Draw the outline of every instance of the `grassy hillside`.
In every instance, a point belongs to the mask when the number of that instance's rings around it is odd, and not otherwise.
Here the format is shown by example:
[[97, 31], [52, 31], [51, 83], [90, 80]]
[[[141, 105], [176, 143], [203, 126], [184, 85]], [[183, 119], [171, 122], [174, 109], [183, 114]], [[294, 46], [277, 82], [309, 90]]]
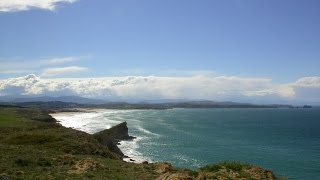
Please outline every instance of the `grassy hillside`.
[[196, 179], [275, 179], [274, 175], [270, 172], [254, 166], [239, 164], [234, 164], [228, 165], [228, 163], [216, 165], [207, 166], [197, 171], [175, 168], [167, 163], [160, 163], [148, 164], [147, 162], [140, 164], [128, 163], [121, 160], [120, 156], [98, 142], [92, 135], [69, 128], [63, 127], [55, 122], [55, 120], [44, 111], [34, 108], [0, 107], [0, 179], [103, 179]]
[[113, 179], [152, 179], [156, 177], [152, 170], [149, 170], [142, 165], [130, 164], [122, 161], [117, 154], [110, 151], [105, 147], [98, 143], [96, 140], [86, 133], [63, 127], [53, 122], [48, 122], [48, 117], [44, 115], [41, 111], [34, 109], [2, 107], [0, 111], [0, 173], [2, 177], [9, 177], [15, 179], [51, 179], [82, 178], [87, 177], [99, 179], [102, 177]]

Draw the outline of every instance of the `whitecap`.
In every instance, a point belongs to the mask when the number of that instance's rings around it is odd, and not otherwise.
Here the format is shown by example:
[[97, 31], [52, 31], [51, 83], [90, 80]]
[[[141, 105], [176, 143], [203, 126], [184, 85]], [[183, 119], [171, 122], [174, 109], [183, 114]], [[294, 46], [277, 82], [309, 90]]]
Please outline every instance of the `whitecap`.
[[118, 146], [122, 152], [124, 152], [125, 155], [129, 157], [128, 158], [124, 158], [124, 161], [131, 162], [133, 162], [129, 159], [133, 159], [135, 163], [141, 163], [144, 161], [152, 162], [151, 159], [148, 158], [144, 156], [139, 152], [137, 150], [139, 147], [139, 141], [141, 141], [145, 139], [145, 137], [137, 137], [137, 138], [131, 141], [121, 141], [119, 146]]
[[160, 137], [161, 135], [154, 133], [146, 129], [139, 125], [136, 127], [139, 131], [140, 131], [144, 133], [145, 134], [152, 135], [153, 136]]
[[173, 156], [175, 158], [179, 160], [176, 162], [181, 162], [179, 163], [183, 162], [185, 164], [191, 165], [195, 167], [200, 167], [204, 165], [202, 164], [206, 164], [205, 163], [197, 159], [192, 158], [188, 156], [180, 154], [177, 154]]
[[[158, 136], [160, 135], [156, 134], [149, 131], [138, 125], [137, 127], [134, 125], [139, 123], [141, 121], [137, 119], [128, 119], [131, 117], [126, 114], [138, 110], [104, 110], [106, 111], [94, 112], [66, 112], [51, 114], [59, 123], [65, 127], [68, 127], [83, 131], [92, 134], [100, 131], [106, 129], [108, 129], [122, 122], [126, 121], [133, 124], [133, 128], [138, 130], [142, 132], [147, 135]], [[119, 147], [122, 152], [131, 158], [124, 158], [125, 161], [131, 162], [130, 159], [134, 159], [136, 163], [140, 163], [144, 161], [151, 162], [151, 159], [144, 156], [138, 151], [140, 141], [146, 140], [151, 137], [143, 136], [145, 137], [138, 137], [131, 141], [121, 141]], [[131, 129], [131, 127], [128, 128]]]

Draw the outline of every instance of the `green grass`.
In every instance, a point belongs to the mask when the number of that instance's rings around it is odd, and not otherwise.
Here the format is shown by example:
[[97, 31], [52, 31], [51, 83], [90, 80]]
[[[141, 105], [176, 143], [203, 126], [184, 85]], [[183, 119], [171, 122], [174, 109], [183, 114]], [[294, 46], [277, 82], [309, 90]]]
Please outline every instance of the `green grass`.
[[226, 167], [226, 169], [229, 169], [235, 171], [240, 171], [245, 167], [248, 165], [243, 163], [237, 162], [223, 162], [221, 163], [220, 164], [220, 165]]
[[[34, 125], [38, 125], [42, 124], [46, 122], [49, 122], [53, 120], [47, 113], [47, 112], [40, 110], [36, 108], [28, 108], [8, 107], [1, 107], [0, 105], [0, 128], [2, 127], [6, 128], [15, 127], [30, 127]], [[37, 123], [34, 122], [37, 121]]]
[[248, 167], [249, 165], [245, 163], [237, 162], [221, 162], [221, 163], [209, 165], [206, 166], [201, 168], [201, 170], [211, 172], [217, 172], [221, 170], [222, 169], [231, 170], [237, 172], [244, 170], [242, 169]]
[[54, 143], [58, 141], [62, 141], [64, 139], [56, 135], [48, 134], [43, 134], [39, 132], [38, 133], [30, 132], [32, 133], [27, 132], [29, 133], [22, 133], [8, 138], [8, 139], [4, 142], [8, 144], [27, 145], [39, 145], [43, 144]]
[[17, 114], [17, 110], [13, 108], [0, 108], [0, 127], [15, 127], [23, 125], [25, 122], [22, 117]]
[[215, 172], [217, 172], [224, 167], [220, 166], [222, 165], [215, 164], [211, 164], [213, 165], [208, 165], [204, 167], [201, 168], [202, 171]]

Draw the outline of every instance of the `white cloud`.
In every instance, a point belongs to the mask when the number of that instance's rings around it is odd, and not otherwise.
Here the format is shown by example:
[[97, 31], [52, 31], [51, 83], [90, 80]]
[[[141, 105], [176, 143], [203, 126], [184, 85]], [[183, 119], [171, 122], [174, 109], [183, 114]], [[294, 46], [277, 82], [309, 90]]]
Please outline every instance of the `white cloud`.
[[0, 75], [1, 73], [4, 74], [19, 74], [32, 73], [33, 71], [29, 69], [25, 69], [13, 70], [1, 70], [0, 68]]
[[61, 57], [57, 57], [45, 59], [39, 61], [40, 65], [45, 66], [59, 65], [73, 62], [85, 59], [91, 58], [93, 56], [89, 55], [86, 55], [82, 56], [73, 56]]
[[25, 65], [27, 64], [22, 62], [20, 63], [15, 63], [11, 61], [7, 61], [1, 60], [3, 62], [0, 62], [0, 73], [7, 74], [18, 74], [22, 72], [23, 73], [29, 73], [30, 69], [29, 69], [28, 65]]
[[301, 102], [308, 103], [318, 104], [319, 106], [320, 98], [320, 77], [305, 77], [297, 80], [296, 82], [289, 84], [289, 86], [293, 88], [295, 92], [296, 96], [296, 99]]
[[13, 12], [31, 10], [29, 9], [36, 8], [43, 9], [53, 11], [59, 3], [73, 3], [77, 1], [75, 0], [0, 0], [0, 12]]
[[81, 60], [86, 59], [92, 57], [89, 55], [85, 55], [87, 56], [74, 56], [47, 58], [49, 59], [28, 60], [19, 58], [7, 59], [0, 58], [0, 74], [25, 74], [36, 73], [41, 71], [46, 68], [49, 68], [53, 66], [64, 65], [68, 64], [71, 65], [75, 64], [75, 62]]
[[301, 78], [296, 81], [293, 85], [293, 86], [298, 87], [320, 87], [320, 77], [304, 77], [306, 78]]
[[69, 56], [71, 57], [65, 57], [53, 58], [49, 59], [41, 60], [41, 64], [46, 65], [56, 65], [63, 64], [71, 62], [73, 62], [79, 59], [80, 58]]
[[83, 72], [88, 70], [88, 68], [76, 66], [67, 66], [69, 67], [52, 68], [48, 68], [43, 71], [42, 76], [48, 77], [57, 76], [65, 74], [76, 73]]
[[26, 76], [17, 78], [12, 78], [5, 80], [0, 81], [0, 94], [7, 95], [23, 95], [28, 94], [28, 89], [32, 88], [32, 86], [40, 81], [40, 78], [32, 74]]
[[[231, 76], [217, 76], [213, 77], [204, 75], [200, 76], [178, 77], [137, 76], [121, 77], [85, 78], [71, 78], [67, 79], [63, 78], [51, 79], [40, 78], [34, 75], [29, 75], [24, 77], [7, 79], [0, 81], [0, 94], [11, 95], [52, 95], [56, 96], [69, 95], [75, 95], [88, 97], [112, 99], [118, 98], [127, 99], [205, 99], [221, 101], [244, 101], [257, 99], [261, 102], [275, 103], [282, 102], [298, 101], [305, 102], [320, 102], [320, 86], [316, 85], [318, 81], [312, 81], [308, 78], [303, 78], [289, 84], [279, 84], [273, 83], [271, 79], [259, 78], [247, 78]], [[56, 75], [64, 73], [87, 70], [86, 68], [76, 67], [67, 67], [65, 68], [58, 68], [47, 70], [47, 75]], [[297, 86], [302, 80], [305, 81], [307, 79], [308, 87], [304, 87]]]

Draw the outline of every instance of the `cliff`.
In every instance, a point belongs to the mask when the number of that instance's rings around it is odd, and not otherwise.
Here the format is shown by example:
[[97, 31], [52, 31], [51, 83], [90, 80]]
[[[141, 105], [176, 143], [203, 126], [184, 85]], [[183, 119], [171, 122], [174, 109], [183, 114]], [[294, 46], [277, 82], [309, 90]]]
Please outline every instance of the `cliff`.
[[102, 144], [106, 146], [112, 151], [118, 154], [122, 157], [124, 157], [124, 155], [118, 147], [119, 146], [117, 146], [120, 141], [127, 140], [132, 140], [136, 137], [130, 136], [129, 137], [127, 123], [125, 122], [122, 123], [117, 125], [109, 129], [104, 130], [97, 133], [92, 136], [96, 139]]

